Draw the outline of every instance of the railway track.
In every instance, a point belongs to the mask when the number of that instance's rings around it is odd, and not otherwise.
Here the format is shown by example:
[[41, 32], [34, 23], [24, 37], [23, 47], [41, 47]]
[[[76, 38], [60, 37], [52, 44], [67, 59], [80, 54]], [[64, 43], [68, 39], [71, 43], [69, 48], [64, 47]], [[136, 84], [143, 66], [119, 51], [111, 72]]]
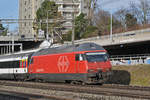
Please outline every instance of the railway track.
[[150, 87], [136, 86], [123, 85], [111, 84], [105, 84], [101, 87], [106, 88], [112, 88], [116, 89], [114, 88], [120, 89], [133, 90], [146, 91], [150, 91]]
[[101, 86], [97, 85], [88, 85], [84, 86], [78, 85], [62, 84], [58, 83], [43, 83], [27, 82], [22, 82], [6, 81], [0, 81], [0, 85], [8, 86], [21, 87], [30, 88], [39, 89], [48, 90], [65, 91], [79, 93], [84, 93], [100, 95], [111, 96], [118, 96], [132, 98], [143, 99], [147, 99], [149, 100], [150, 98], [150, 87], [141, 87], [135, 86], [137, 87], [129, 86], [113, 85], [105, 85]]
[[69, 100], [71, 99], [61, 98], [63, 97], [51, 96], [41, 95], [32, 93], [28, 93], [16, 92], [12, 91], [8, 90], [10, 91], [6, 90], [8, 91], [4, 90], [0, 90], [0, 99], [3, 100]]

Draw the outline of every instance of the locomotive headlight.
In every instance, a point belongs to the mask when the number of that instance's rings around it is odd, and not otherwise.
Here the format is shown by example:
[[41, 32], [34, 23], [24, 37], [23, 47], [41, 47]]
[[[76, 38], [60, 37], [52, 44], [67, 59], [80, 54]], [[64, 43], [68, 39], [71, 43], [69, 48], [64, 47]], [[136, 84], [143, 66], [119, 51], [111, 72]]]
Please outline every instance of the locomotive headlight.
[[97, 68], [97, 70], [103, 70], [103, 68]]
[[106, 71], [110, 71], [110, 69], [108, 68], [106, 68]]
[[112, 71], [112, 68], [109, 68], [109, 71]]
[[88, 69], [88, 73], [92, 73], [96, 71], [93, 69]]
[[106, 68], [105, 71], [107, 71], [107, 72], [112, 70], [110, 69], [112, 68]]

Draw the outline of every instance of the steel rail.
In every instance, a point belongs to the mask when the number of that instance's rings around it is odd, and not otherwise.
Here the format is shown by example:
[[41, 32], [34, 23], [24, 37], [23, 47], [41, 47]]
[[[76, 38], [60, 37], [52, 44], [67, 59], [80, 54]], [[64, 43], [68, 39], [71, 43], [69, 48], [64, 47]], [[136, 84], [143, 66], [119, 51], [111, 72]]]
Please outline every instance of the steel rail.
[[[92, 85], [88, 85], [84, 86], [78, 85], [62, 84], [58, 83], [44, 83], [28, 82], [22, 82], [6, 81], [2, 81], [1, 80], [0, 85], [10, 86], [19, 87], [23, 87], [39, 89], [47, 90], [64, 91], [66, 91], [78, 93], [82, 93], [95, 94], [100, 95], [113, 96], [117, 96], [133, 98], [148, 99], [150, 99], [150, 90], [146, 89], [146, 87], [142, 88], [141, 86], [140, 88], [138, 87], [124, 86], [126, 87], [122, 86], [117, 86], [111, 85], [113, 86], [109, 86], [103, 85], [105, 86]], [[148, 86], [147, 88], [149, 88]]]
[[9, 99], [7, 100], [12, 100], [9, 98], [13, 98], [13, 100], [35, 100], [39, 99], [44, 100], [71, 100], [69, 99], [60, 97], [54, 96], [40, 95], [42, 94], [28, 93], [18, 92], [10, 90], [0, 90], [0, 98], [3, 97], [1, 98], [5, 98], [5, 100], [6, 100], [7, 97]]

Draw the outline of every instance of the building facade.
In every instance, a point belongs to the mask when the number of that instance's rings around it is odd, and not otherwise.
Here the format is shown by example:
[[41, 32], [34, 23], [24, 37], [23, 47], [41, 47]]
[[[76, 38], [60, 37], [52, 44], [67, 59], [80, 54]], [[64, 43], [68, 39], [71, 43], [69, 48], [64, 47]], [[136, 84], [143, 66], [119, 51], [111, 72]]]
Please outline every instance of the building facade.
[[[19, 23], [19, 33], [22, 35], [24, 35], [28, 37], [28, 36], [30, 37], [35, 35], [36, 34], [33, 28], [33, 20], [31, 19], [35, 19], [36, 15], [36, 12], [41, 5], [44, 0], [19, 0], [19, 19], [23, 19], [26, 21], [22, 23]], [[76, 17], [77, 16], [81, 14], [79, 13], [83, 13], [87, 15], [88, 13], [88, 6], [87, 8], [88, 2], [90, 0], [51, 0], [49, 1], [54, 1], [59, 5], [58, 10], [62, 14], [63, 18], [67, 20], [63, 25], [65, 28], [65, 30], [63, 30], [64, 35], [67, 31], [72, 29], [72, 13], [74, 13]]]

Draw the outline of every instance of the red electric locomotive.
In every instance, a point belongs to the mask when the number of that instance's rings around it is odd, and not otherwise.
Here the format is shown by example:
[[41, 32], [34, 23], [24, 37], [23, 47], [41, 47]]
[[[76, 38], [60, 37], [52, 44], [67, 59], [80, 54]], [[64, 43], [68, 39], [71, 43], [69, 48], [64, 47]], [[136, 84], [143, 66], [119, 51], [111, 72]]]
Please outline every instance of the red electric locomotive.
[[92, 83], [102, 83], [106, 81], [109, 77], [111, 74], [111, 66], [110, 61], [108, 57], [107, 51], [101, 46], [93, 43], [85, 43], [83, 44], [79, 44], [72, 46], [73, 45], [67, 46], [62, 46], [60, 47], [43, 49], [39, 51], [34, 53], [30, 58], [28, 58], [30, 61], [28, 68], [28, 78], [31, 79], [35, 79], [44, 80], [52, 82], [73, 82]]

